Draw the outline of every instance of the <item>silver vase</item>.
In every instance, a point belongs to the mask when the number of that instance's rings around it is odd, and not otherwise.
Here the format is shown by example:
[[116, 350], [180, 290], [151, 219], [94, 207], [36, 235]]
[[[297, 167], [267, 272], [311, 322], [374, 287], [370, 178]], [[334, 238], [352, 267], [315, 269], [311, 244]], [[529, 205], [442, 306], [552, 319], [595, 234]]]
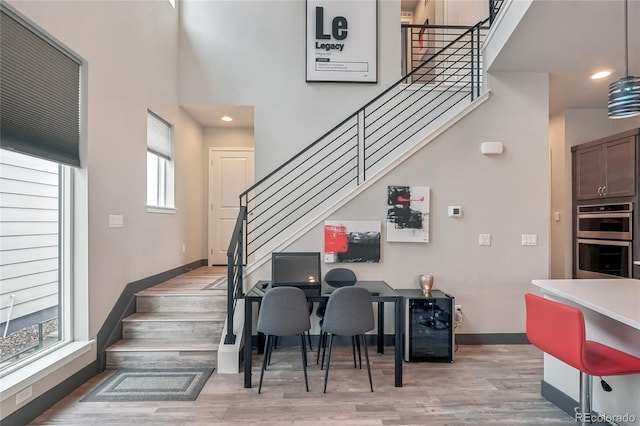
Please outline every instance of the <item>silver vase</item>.
[[423, 295], [430, 295], [431, 290], [433, 286], [434, 278], [432, 275], [426, 274], [422, 274], [418, 276], [418, 281], [423, 293]]

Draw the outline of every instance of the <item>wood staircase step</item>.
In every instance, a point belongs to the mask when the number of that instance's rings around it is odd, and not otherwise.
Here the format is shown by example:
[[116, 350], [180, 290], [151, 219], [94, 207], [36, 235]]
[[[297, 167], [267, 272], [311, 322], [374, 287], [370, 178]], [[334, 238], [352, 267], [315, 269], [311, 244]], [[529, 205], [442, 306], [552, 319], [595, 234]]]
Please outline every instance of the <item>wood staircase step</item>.
[[187, 367], [215, 367], [217, 362], [217, 352], [218, 344], [204, 339], [124, 339], [117, 342], [106, 349], [107, 360], [106, 367], [110, 369], [125, 368], [164, 368]]
[[217, 367], [217, 351], [226, 318], [227, 300], [227, 289], [204, 290], [208, 285], [223, 276], [224, 268], [202, 267], [136, 293], [136, 313], [122, 320], [122, 339], [106, 349], [106, 367], [110, 369], [129, 368]]
[[178, 336], [185, 338], [200, 339], [219, 343], [226, 318], [225, 312], [163, 312], [155, 313], [135, 313], [123, 320], [123, 339], [172, 339]]
[[226, 312], [227, 307], [226, 292], [224, 296], [208, 291], [202, 291], [191, 293], [156, 294], [142, 293], [136, 293], [136, 312]]

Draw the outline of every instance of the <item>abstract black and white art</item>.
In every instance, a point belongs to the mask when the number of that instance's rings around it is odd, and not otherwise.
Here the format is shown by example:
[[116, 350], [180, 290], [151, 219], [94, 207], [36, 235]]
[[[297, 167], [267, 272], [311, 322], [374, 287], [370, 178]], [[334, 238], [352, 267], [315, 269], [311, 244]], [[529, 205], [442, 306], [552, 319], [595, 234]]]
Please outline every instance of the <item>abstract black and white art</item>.
[[387, 205], [387, 242], [412, 242], [429, 243], [429, 230], [430, 188], [422, 186], [388, 186]]
[[330, 263], [378, 262], [380, 262], [381, 221], [325, 221], [324, 234], [325, 232], [325, 262]]

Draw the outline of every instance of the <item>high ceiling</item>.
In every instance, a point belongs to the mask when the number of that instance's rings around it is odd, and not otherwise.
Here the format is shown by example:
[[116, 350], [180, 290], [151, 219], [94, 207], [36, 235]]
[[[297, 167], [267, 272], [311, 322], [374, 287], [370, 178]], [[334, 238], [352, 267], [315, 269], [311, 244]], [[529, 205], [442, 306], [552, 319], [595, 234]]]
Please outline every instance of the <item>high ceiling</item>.
[[404, 11], [414, 11], [417, 4], [420, 0], [401, 0], [401, 10]]
[[[569, 108], [607, 108], [608, 84], [624, 76], [625, 72], [624, 2], [620, 0], [535, 0], [491, 66], [490, 71], [541, 72], [550, 73], [550, 113], [554, 114]], [[628, 0], [629, 44], [629, 75], [640, 75], [640, 0]], [[601, 69], [609, 69], [613, 71], [609, 77], [601, 80], [591, 80], [590, 76]]]
[[[254, 123], [253, 114], [254, 114], [253, 107], [249, 106], [227, 105], [228, 106], [220, 105], [202, 105], [198, 106], [182, 106], [197, 122], [204, 126], [211, 127], [253, 127]], [[418, 2], [423, 0], [401, 0], [401, 11], [414, 11]], [[231, 116], [234, 120], [231, 122], [225, 122], [220, 119], [225, 115]]]
[[[228, 106], [218, 105], [208, 105], [204, 106], [183, 106], [184, 109], [197, 121], [202, 125], [208, 127], [226, 127], [241, 128], [245, 127], [250, 128], [254, 128], [254, 108], [250, 106], [226, 105]], [[225, 115], [233, 118], [232, 122], [226, 122], [221, 119]]]
[[[521, 21], [491, 66], [490, 72], [506, 71], [513, 72], [541, 72], [550, 74], [550, 113], [554, 114], [569, 108], [607, 108], [608, 85], [625, 75], [624, 0], [534, 0]], [[203, 126], [227, 127], [253, 127], [253, 106], [191, 106], [184, 108]], [[629, 75], [640, 75], [640, 0], [628, 0], [629, 44]], [[600, 80], [591, 80], [590, 76], [595, 72], [604, 69], [613, 70], [610, 77]], [[401, 0], [402, 10], [413, 10], [419, 0]], [[219, 119], [224, 115], [234, 116], [234, 121], [228, 124]]]

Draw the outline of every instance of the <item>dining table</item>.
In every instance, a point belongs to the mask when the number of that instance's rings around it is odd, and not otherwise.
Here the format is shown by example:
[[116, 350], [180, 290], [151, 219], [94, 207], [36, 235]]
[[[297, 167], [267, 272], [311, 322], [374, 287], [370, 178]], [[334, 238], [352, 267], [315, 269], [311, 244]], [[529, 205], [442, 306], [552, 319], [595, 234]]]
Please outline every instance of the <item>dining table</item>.
[[[309, 302], [327, 302], [332, 291], [343, 286], [353, 286], [365, 288], [371, 293], [372, 303], [377, 303], [377, 333], [376, 344], [378, 353], [384, 354], [385, 340], [385, 304], [393, 303], [394, 311], [394, 337], [393, 341], [394, 351], [394, 387], [403, 387], [403, 360], [402, 347], [404, 308], [403, 297], [385, 281], [379, 280], [359, 280], [354, 283], [350, 282], [340, 283], [342, 282], [301, 283], [295, 286], [303, 290]], [[244, 314], [244, 350], [243, 354], [244, 380], [244, 388], [252, 388], [252, 366], [253, 332], [254, 328], [253, 319], [253, 309], [255, 304], [259, 305], [264, 295], [272, 286], [272, 282], [260, 280], [244, 294], [245, 307]]]

